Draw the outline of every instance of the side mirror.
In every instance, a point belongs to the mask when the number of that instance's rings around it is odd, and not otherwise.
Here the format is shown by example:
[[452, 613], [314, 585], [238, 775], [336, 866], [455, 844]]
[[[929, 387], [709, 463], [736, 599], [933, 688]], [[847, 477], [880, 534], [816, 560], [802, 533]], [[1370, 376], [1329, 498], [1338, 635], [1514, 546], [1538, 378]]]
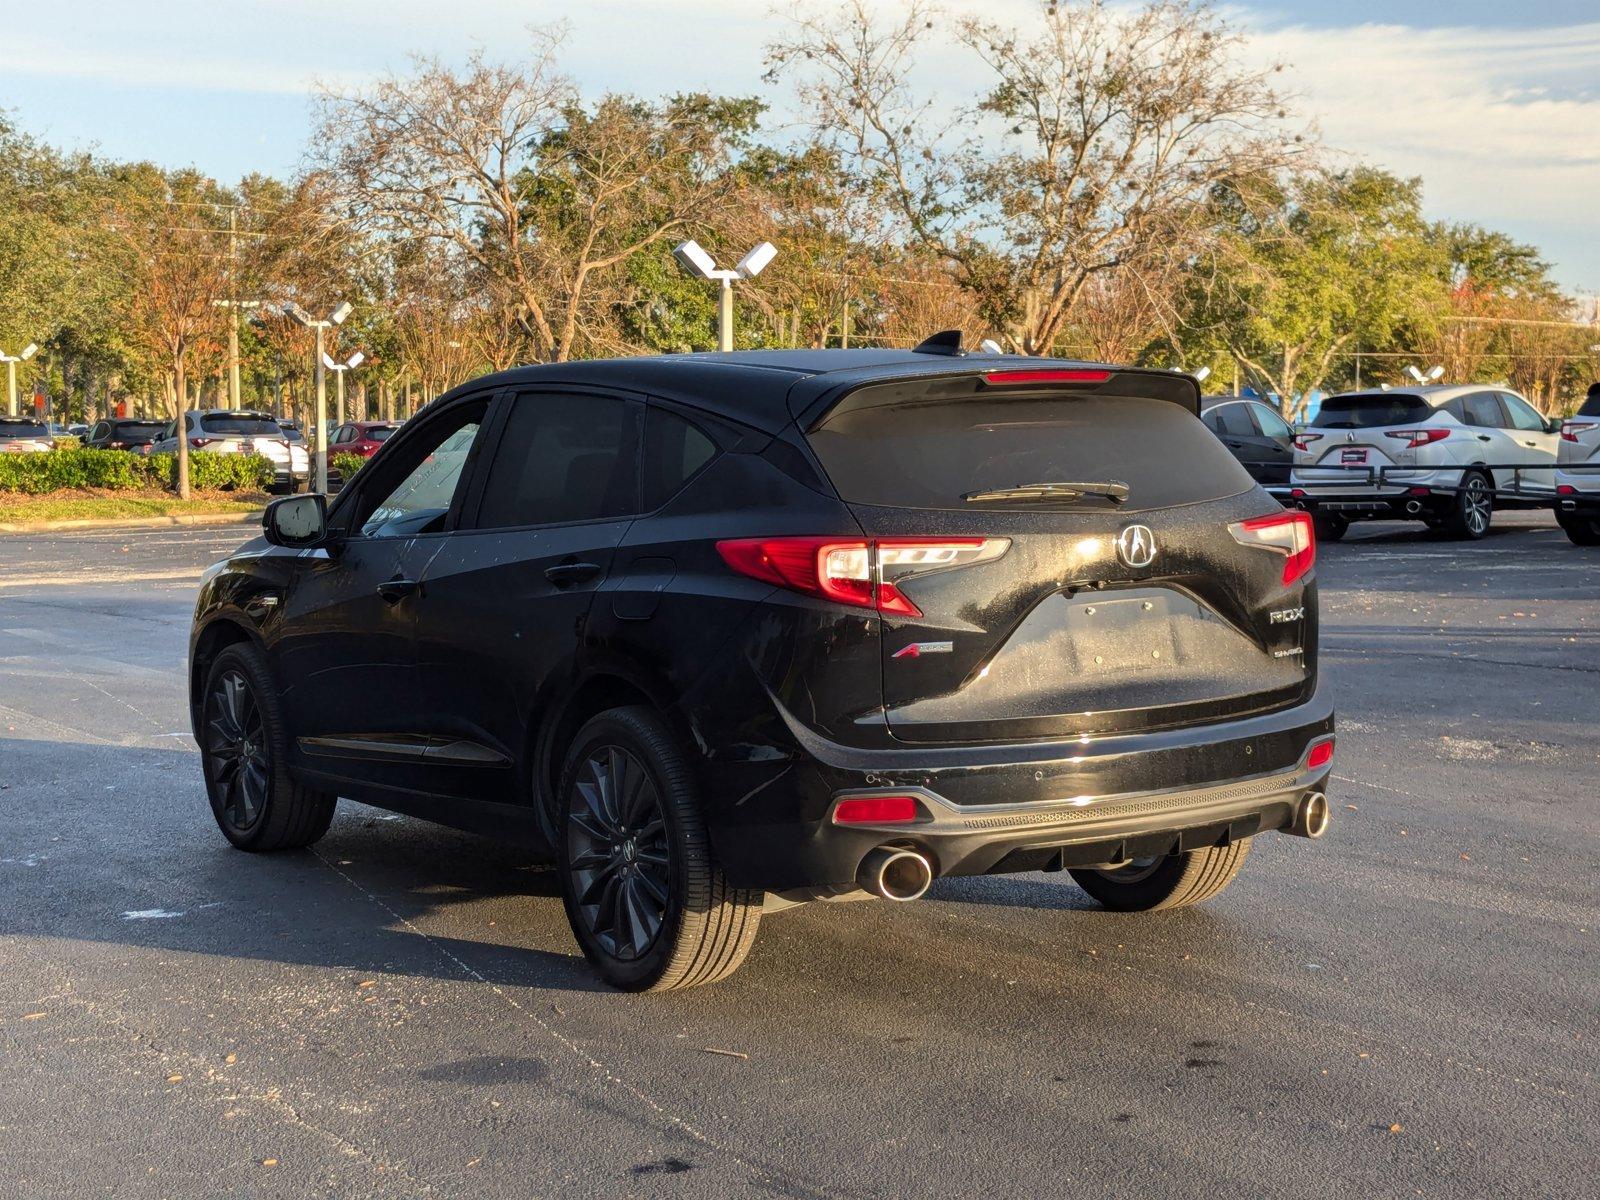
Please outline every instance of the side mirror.
[[320, 545], [327, 536], [326, 511], [326, 498], [320, 492], [283, 497], [269, 503], [263, 514], [262, 523], [266, 540], [273, 545], [302, 549]]
[[1546, 432], [1553, 433], [1559, 433], [1563, 426], [1564, 418], [1557, 416], [1546, 417], [1545, 426]]

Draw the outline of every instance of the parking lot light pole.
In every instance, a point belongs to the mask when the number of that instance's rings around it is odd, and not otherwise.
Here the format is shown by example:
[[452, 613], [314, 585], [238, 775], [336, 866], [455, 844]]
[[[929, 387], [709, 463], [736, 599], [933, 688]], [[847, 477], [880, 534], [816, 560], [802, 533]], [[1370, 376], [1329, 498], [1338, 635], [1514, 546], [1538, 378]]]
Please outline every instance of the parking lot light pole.
[[38, 352], [38, 345], [30, 343], [17, 355], [9, 355], [0, 350], [0, 361], [6, 362], [7, 372], [7, 415], [15, 418], [18, 414], [17, 388], [16, 381], [16, 365], [30, 359]]
[[342, 363], [336, 362], [327, 353], [322, 353], [322, 366], [336, 373], [336, 414], [335, 421], [336, 427], [344, 425], [346, 412], [345, 403], [345, 389], [344, 376], [345, 372], [359, 366], [365, 357], [363, 352], [357, 351], [349, 359]]
[[710, 255], [691, 238], [674, 248], [673, 253], [680, 265], [689, 273], [720, 284], [718, 316], [718, 339], [720, 352], [731, 352], [733, 348], [733, 282], [742, 279], [749, 280], [758, 275], [776, 256], [777, 250], [772, 243], [763, 241], [748, 252], [732, 270], [718, 269]]
[[343, 302], [325, 319], [315, 319], [303, 308], [292, 301], [283, 305], [284, 313], [305, 327], [315, 330], [316, 340], [314, 359], [316, 387], [315, 436], [312, 444], [315, 456], [314, 473], [314, 490], [325, 494], [327, 490], [327, 450], [325, 362], [328, 358], [324, 348], [325, 331], [342, 324], [354, 307], [348, 302]]

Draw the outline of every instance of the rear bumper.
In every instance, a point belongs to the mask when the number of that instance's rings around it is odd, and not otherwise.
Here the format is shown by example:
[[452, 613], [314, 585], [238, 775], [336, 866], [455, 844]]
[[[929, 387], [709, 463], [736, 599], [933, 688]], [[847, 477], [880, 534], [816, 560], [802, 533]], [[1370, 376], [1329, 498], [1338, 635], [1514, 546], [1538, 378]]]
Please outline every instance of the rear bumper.
[[[1275, 713], [1185, 729], [1077, 742], [860, 751], [807, 737], [810, 762], [735, 805], [713, 807], [710, 833], [720, 861], [734, 887], [824, 893], [851, 888], [863, 857], [885, 843], [916, 847], [930, 858], [938, 875], [966, 875], [1079, 866], [1217, 844], [1285, 826], [1305, 793], [1323, 789], [1331, 769], [1303, 767], [1310, 745], [1333, 733], [1334, 717], [1326, 687], [1307, 702]], [[915, 795], [922, 814], [914, 824], [837, 827], [830, 818], [841, 795]]]

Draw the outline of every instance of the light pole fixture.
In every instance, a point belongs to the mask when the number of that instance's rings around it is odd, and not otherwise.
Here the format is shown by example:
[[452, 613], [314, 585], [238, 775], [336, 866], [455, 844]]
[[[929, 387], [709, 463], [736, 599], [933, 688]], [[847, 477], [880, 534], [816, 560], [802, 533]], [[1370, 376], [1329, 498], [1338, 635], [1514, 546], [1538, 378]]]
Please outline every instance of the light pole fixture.
[[0, 361], [6, 362], [7, 378], [8, 416], [15, 418], [18, 414], [16, 378], [16, 365], [20, 362], [28, 361], [40, 350], [36, 344], [30, 342], [18, 355], [9, 355], [0, 350]]
[[1425, 373], [1421, 371], [1414, 365], [1409, 365], [1406, 372], [1419, 384], [1426, 384], [1438, 380], [1444, 373], [1444, 367], [1437, 364]]
[[342, 302], [326, 319], [316, 319], [297, 303], [289, 302], [282, 305], [282, 311], [296, 322], [315, 331], [316, 339], [314, 364], [316, 384], [315, 432], [313, 447], [315, 456], [314, 473], [314, 487], [318, 492], [327, 493], [327, 446], [325, 364], [328, 358], [324, 346], [325, 331], [341, 324], [349, 315], [353, 307], [349, 302]]
[[732, 270], [718, 269], [713, 258], [691, 238], [674, 247], [673, 255], [685, 270], [704, 279], [720, 283], [718, 322], [719, 351], [731, 352], [733, 348], [733, 283], [738, 280], [749, 280], [757, 276], [776, 256], [777, 248], [770, 242], [763, 241], [750, 250]]
[[342, 363], [337, 362], [324, 352], [322, 356], [322, 366], [336, 373], [336, 426], [342, 426], [345, 422], [345, 392], [344, 373], [360, 365], [365, 359], [364, 352], [357, 351]]

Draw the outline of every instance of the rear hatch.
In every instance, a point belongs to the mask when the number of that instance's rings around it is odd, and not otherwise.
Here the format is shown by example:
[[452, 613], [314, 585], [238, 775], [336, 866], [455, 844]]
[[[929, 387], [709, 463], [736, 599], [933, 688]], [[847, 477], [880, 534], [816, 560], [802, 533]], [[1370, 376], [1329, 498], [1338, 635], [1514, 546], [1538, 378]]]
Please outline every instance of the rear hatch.
[[[1437, 411], [1420, 396], [1404, 393], [1375, 393], [1327, 397], [1310, 425], [1295, 437], [1295, 482], [1302, 484], [1333, 483], [1361, 490], [1387, 483], [1418, 462], [1413, 438], [1389, 435], [1413, 430], [1435, 417]], [[1395, 476], [1383, 477], [1382, 468], [1395, 468]]]
[[1314, 613], [1308, 610], [1305, 573], [1285, 584], [1287, 555], [1232, 529], [1261, 515], [1279, 527], [1304, 517], [1282, 511], [1196, 418], [1193, 384], [1179, 377], [1079, 370], [1025, 371], [910, 379], [858, 388], [841, 399], [807, 432], [809, 444], [873, 545], [881, 580], [883, 696], [891, 734], [908, 742], [962, 742], [1046, 738], [1167, 728], [1282, 707], [1308, 695], [1314, 664]]
[[279, 467], [287, 466], [290, 461], [290, 451], [284, 432], [271, 417], [261, 415], [234, 413], [230, 414], [207, 414], [201, 419], [202, 436], [238, 442], [238, 452], [266, 457]]

